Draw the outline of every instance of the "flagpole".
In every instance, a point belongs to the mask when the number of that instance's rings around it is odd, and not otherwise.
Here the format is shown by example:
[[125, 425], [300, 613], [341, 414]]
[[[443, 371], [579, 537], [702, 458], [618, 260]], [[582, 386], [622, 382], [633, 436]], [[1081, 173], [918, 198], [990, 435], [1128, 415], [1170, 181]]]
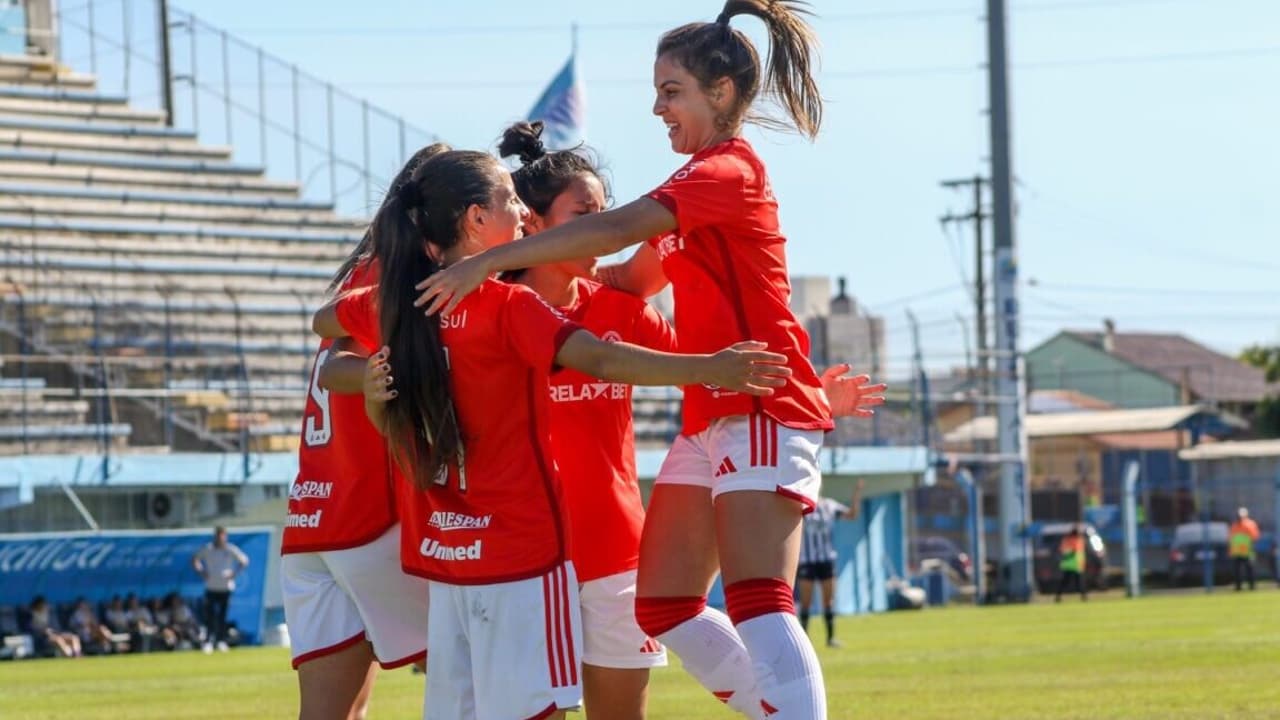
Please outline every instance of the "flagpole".
[[576, 59], [578, 47], [578, 24], [575, 22], [571, 24], [571, 56]]

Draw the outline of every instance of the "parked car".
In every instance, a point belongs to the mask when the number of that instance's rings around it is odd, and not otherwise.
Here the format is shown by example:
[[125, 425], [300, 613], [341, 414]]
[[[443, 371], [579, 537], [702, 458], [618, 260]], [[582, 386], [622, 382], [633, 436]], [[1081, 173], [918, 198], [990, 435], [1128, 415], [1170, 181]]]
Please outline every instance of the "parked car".
[[1232, 578], [1233, 570], [1228, 547], [1228, 525], [1223, 522], [1196, 522], [1179, 525], [1175, 528], [1173, 541], [1169, 553], [1169, 576], [1171, 585], [1203, 584], [1205, 563], [1211, 563], [1214, 582], [1226, 581]]
[[969, 555], [950, 539], [940, 536], [926, 536], [917, 538], [914, 544], [914, 556], [919, 564], [927, 560], [939, 560], [946, 564], [966, 582], [972, 580], [972, 561]]
[[1072, 527], [1083, 527], [1086, 543], [1086, 564], [1084, 579], [1088, 587], [1101, 590], [1107, 588], [1106, 548], [1103, 540], [1093, 525], [1089, 524], [1063, 522], [1042, 525], [1033, 541], [1034, 545], [1034, 572], [1038, 592], [1043, 594], [1056, 592], [1060, 576], [1060, 555], [1059, 548], [1062, 540], [1070, 531]]

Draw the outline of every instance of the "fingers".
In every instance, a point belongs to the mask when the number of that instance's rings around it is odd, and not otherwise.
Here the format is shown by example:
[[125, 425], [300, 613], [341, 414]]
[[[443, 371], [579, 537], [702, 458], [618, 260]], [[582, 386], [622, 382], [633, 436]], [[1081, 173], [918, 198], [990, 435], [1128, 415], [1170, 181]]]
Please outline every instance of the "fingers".
[[874, 385], [867, 385], [862, 388], [862, 392], [866, 394], [874, 394], [876, 395], [884, 393], [887, 389], [887, 383], [879, 383]]
[[851, 366], [846, 363], [840, 363], [824, 370], [821, 376], [824, 381], [840, 377], [851, 370]]
[[745, 394], [754, 396], [765, 397], [773, 395], [774, 391], [772, 388], [763, 386], [758, 384], [749, 383], [742, 386], [740, 390]]
[[858, 403], [860, 407], [867, 407], [880, 406], [885, 403], [885, 398], [882, 396], [871, 396], [867, 397], [861, 398]]
[[[787, 356], [781, 354], [757, 350], [750, 350], [746, 351], [739, 351], [740, 356], [744, 359], [754, 364], [768, 364], [778, 366], [785, 366], [788, 362]], [[788, 367], [788, 373], [790, 372]]]

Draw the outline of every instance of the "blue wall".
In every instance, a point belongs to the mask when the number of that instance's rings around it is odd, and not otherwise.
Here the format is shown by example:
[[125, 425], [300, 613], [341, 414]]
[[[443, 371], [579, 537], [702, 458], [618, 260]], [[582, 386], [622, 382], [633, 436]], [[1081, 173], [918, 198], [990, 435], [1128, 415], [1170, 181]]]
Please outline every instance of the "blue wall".
[[[834, 538], [838, 554], [835, 583], [835, 610], [837, 614], [856, 614], [886, 611], [889, 607], [887, 580], [893, 576], [900, 576], [905, 565], [905, 527], [903, 523], [903, 495], [898, 493], [864, 499], [859, 517], [853, 520], [844, 520], [836, 522]], [[718, 577], [708, 596], [708, 603], [719, 608], [725, 607], [721, 582]], [[815, 587], [813, 613], [821, 613], [821, 597]]]

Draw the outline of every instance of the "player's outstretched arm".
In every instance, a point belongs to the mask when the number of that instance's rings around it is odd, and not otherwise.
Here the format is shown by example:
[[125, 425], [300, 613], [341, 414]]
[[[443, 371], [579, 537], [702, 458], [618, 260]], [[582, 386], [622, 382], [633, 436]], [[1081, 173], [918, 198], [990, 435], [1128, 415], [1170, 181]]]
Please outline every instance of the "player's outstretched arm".
[[712, 355], [690, 355], [655, 351], [629, 344], [603, 342], [590, 333], [581, 330], [574, 333], [564, 342], [556, 356], [557, 364], [575, 369], [597, 378], [635, 385], [672, 386], [703, 384], [759, 396], [771, 395], [774, 389], [785, 385], [791, 374], [785, 355], [767, 352], [765, 343], [753, 341], [741, 342]]
[[321, 367], [319, 375], [319, 385], [324, 389], [342, 394], [357, 394], [363, 392], [365, 371], [367, 358], [363, 350], [353, 338], [341, 337], [334, 341]]
[[463, 298], [493, 274], [552, 263], [610, 254], [653, 237], [677, 229], [676, 218], [663, 205], [649, 198], [641, 198], [616, 209], [584, 216], [538, 233], [534, 236], [493, 248], [455, 263], [418, 283], [416, 287], [421, 293], [415, 302], [416, 306], [425, 308], [427, 315], [451, 312]]

